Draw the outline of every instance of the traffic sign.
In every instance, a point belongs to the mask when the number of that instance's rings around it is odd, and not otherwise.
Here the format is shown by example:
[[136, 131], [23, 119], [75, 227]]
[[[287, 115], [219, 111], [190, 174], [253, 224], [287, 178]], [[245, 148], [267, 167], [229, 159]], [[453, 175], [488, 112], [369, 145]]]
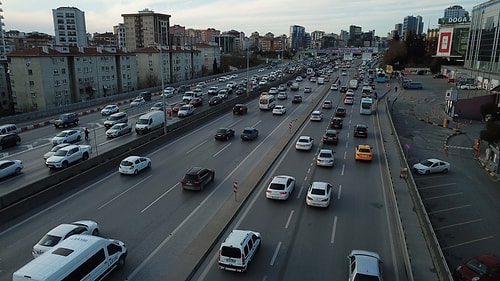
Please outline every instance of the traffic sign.
[[235, 194], [238, 190], [238, 184], [239, 183], [235, 182], [233, 184], [233, 192], [235, 192]]

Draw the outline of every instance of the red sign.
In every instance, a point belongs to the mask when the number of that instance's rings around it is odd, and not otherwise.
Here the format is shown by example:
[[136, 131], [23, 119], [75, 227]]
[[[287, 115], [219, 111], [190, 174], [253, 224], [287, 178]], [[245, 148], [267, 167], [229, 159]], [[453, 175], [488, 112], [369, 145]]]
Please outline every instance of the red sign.
[[448, 53], [450, 52], [451, 42], [451, 32], [440, 32], [439, 36], [438, 51], [439, 52], [444, 53]]

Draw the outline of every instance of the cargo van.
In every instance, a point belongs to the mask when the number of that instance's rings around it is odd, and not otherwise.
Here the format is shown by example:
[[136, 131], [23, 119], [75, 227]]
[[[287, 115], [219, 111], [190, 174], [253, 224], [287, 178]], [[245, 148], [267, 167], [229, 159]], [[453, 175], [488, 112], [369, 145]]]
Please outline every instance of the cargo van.
[[270, 110], [274, 109], [275, 105], [275, 99], [273, 95], [261, 95], [259, 99], [259, 108], [261, 111], [264, 110]]
[[164, 125], [164, 111], [154, 111], [141, 115], [137, 121], [135, 126], [135, 130], [137, 134], [145, 134], [150, 132], [156, 129], [162, 128]]
[[317, 84], [319, 85], [323, 85], [325, 81], [325, 78], [323, 77], [318, 77], [317, 80]]
[[77, 234], [79, 235], [73, 235], [63, 241], [53, 249], [46, 252], [28, 263], [12, 274], [12, 281], [49, 281], [90, 280], [101, 280], [110, 274], [115, 268], [120, 269], [124, 265], [127, 254], [127, 250], [124, 243], [120, 241], [111, 239], [107, 239], [95, 236]]
[[0, 125], [0, 135], [2, 135], [10, 133], [17, 133], [17, 129], [16, 125], [12, 124], [6, 124], [4, 125]]
[[357, 79], [354, 79], [350, 80], [349, 84], [349, 88], [352, 89], [358, 89], [358, 81]]
[[228, 237], [224, 241], [219, 248], [218, 259], [219, 268], [232, 271], [242, 272], [246, 270], [249, 263], [255, 255], [261, 243], [261, 233], [249, 230], [232, 230]]

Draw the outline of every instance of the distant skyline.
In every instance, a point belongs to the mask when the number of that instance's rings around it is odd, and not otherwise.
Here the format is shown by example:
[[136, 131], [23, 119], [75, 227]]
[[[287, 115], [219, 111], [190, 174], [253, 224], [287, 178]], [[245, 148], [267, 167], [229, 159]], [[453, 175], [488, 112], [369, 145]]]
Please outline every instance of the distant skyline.
[[96, 0], [74, 1], [50, 0], [41, 1], [29, 0], [3, 0], [1, 6], [5, 31], [16, 30], [23, 32], [39, 32], [55, 35], [51, 10], [60, 7], [76, 7], [85, 13], [87, 33], [113, 32], [113, 26], [123, 22], [122, 14], [136, 13], [147, 8], [155, 12], [170, 15], [170, 26], [179, 25], [188, 28], [201, 29], [214, 28], [222, 32], [232, 30], [243, 32], [249, 37], [254, 31], [262, 35], [270, 32], [277, 36], [284, 34], [289, 35], [290, 26], [297, 25], [305, 27], [306, 32], [320, 31], [339, 34], [342, 29], [348, 31], [351, 25], [360, 26], [364, 32], [375, 30], [375, 35], [383, 37], [394, 29], [395, 24], [402, 23], [405, 16], [422, 16], [424, 24], [424, 33], [429, 28], [438, 28], [438, 19], [443, 17], [445, 8], [455, 5], [460, 5], [471, 14], [473, 7], [488, 1], [475, 1], [469, 0], [453, 3], [443, 0], [422, 0], [418, 1], [398, 0], [381, 0], [375, 1], [357, 0], [343, 1], [321, 0], [309, 1], [287, 0], [237, 0], [192, 0], [188, 1], [174, 0], [139, 0], [135, 1], [115, 0]]

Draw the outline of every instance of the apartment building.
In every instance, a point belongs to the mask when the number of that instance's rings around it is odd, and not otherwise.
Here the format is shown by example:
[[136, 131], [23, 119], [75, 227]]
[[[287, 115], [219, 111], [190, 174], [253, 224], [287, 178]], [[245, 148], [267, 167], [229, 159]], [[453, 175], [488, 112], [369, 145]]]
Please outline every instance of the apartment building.
[[56, 45], [63, 46], [71, 46], [86, 47], [88, 46], [86, 30], [85, 16], [84, 12], [74, 7], [61, 7], [52, 10], [55, 33]]
[[133, 14], [122, 14], [125, 30], [125, 47], [132, 51], [138, 49], [154, 46], [170, 46], [169, 37], [170, 15], [157, 13], [148, 9], [143, 10]]
[[133, 53], [127, 53], [116, 48], [107, 48], [58, 47], [50, 48], [48, 46], [16, 51], [9, 54], [10, 61], [9, 65], [14, 111], [19, 113], [58, 107], [73, 103], [112, 95], [137, 89], [137, 79], [136, 58]]

